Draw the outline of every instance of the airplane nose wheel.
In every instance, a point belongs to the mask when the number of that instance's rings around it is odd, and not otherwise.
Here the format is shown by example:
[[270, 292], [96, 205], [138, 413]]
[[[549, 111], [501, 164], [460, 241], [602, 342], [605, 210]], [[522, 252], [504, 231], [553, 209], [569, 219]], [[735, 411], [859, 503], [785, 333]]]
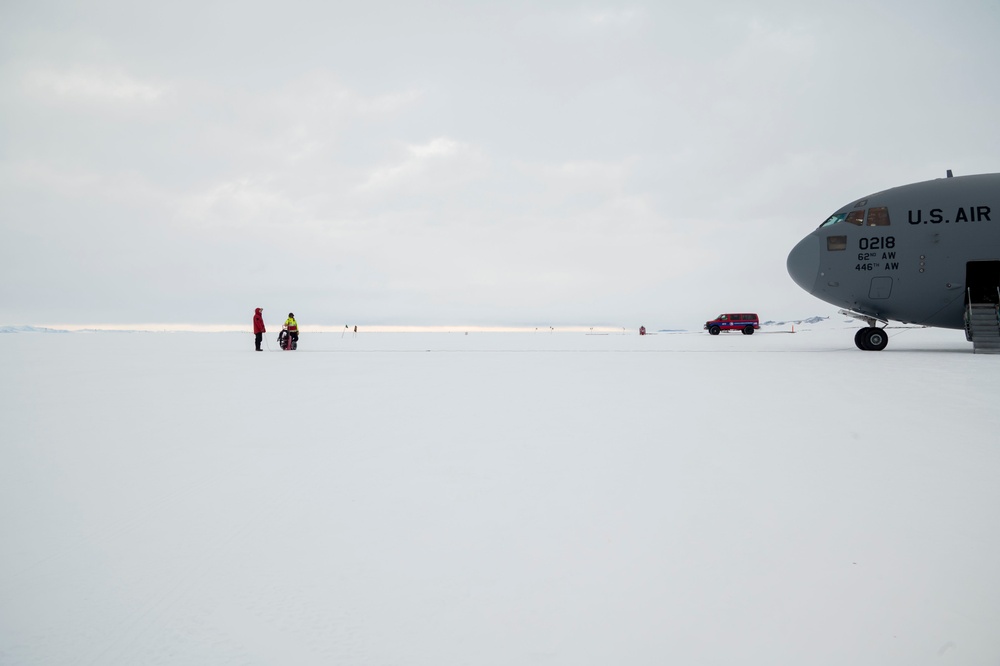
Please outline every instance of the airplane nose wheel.
[[867, 327], [859, 330], [855, 336], [855, 344], [859, 349], [867, 351], [882, 351], [887, 345], [888, 341], [888, 337], [884, 330], [876, 327]]

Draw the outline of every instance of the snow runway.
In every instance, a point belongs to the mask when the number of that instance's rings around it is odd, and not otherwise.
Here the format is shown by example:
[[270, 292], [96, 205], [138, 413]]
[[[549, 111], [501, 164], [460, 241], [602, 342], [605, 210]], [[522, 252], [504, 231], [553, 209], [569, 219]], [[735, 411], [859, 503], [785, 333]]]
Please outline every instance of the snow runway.
[[960, 331], [895, 330], [886, 352], [865, 354], [853, 348], [853, 327], [837, 324], [796, 333], [627, 335], [538, 334], [306, 334], [298, 352], [252, 353], [252, 334], [13, 334], [2, 336], [0, 402], [0, 664], [663, 664], [782, 664], [989, 663], [1000, 659], [1000, 544], [993, 518], [1000, 501], [997, 398], [1000, 394], [1000, 358], [972, 354]]

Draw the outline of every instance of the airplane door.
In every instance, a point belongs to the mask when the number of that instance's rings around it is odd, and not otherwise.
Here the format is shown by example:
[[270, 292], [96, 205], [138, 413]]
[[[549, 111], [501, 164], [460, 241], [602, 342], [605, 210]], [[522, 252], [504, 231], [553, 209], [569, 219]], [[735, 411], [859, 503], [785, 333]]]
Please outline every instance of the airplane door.
[[972, 303], [1000, 303], [1000, 261], [976, 261], [967, 263], [966, 285], [968, 290], [967, 295], [971, 294]]

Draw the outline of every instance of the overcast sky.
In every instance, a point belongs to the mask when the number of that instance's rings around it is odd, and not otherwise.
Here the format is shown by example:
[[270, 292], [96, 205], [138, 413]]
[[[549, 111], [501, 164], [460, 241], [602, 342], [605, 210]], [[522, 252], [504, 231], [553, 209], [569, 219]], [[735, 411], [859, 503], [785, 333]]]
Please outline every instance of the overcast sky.
[[724, 310], [755, 310], [765, 319], [804, 316], [831, 310], [793, 284], [784, 268], [788, 250], [835, 209], [862, 195], [900, 184], [944, 176], [1000, 171], [1000, 5], [995, 0], [923, 2], [326, 2], [69, 2], [2, 0], [0, 21], [0, 324], [105, 323], [244, 323], [259, 305], [272, 322], [293, 309], [302, 324], [408, 324], [692, 326]]

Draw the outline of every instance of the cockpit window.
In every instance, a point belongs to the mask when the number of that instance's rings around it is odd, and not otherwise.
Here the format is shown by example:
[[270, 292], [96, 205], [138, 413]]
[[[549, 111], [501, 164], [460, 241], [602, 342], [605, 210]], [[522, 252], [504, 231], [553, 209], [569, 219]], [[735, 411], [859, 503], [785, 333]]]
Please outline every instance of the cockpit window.
[[849, 213], [846, 218], [846, 222], [853, 224], [857, 226], [862, 226], [864, 222], [865, 210], [856, 210]]
[[827, 251], [841, 251], [846, 250], [847, 244], [847, 236], [829, 236], [827, 239]]
[[821, 224], [821, 228], [835, 224], [843, 221], [846, 217], [846, 213], [839, 213], [831, 216], [824, 222]]
[[883, 207], [879, 207], [877, 208], [872, 208], [868, 209], [868, 219], [867, 226], [889, 226], [890, 222], [887, 208]]

